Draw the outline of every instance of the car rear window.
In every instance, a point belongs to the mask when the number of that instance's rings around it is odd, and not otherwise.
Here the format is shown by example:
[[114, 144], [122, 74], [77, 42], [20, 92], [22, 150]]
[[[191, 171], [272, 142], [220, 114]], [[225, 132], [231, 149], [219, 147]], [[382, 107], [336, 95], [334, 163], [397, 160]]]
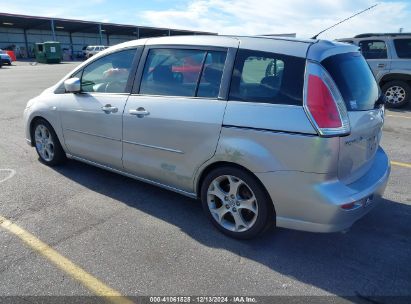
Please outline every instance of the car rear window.
[[322, 61], [322, 64], [333, 78], [339, 89], [346, 104], [347, 110], [354, 111], [368, 110], [373, 109], [376, 101], [379, 95], [379, 89], [371, 70], [363, 56], [359, 53], [353, 52], [340, 54], [329, 57]]
[[394, 39], [394, 43], [397, 54], [399, 58], [411, 58], [411, 39]]
[[279, 104], [302, 105], [302, 99], [304, 79], [305, 59], [296, 57], [273, 53], [242, 49], [240, 49], [237, 54], [231, 83], [229, 99], [240, 101]]

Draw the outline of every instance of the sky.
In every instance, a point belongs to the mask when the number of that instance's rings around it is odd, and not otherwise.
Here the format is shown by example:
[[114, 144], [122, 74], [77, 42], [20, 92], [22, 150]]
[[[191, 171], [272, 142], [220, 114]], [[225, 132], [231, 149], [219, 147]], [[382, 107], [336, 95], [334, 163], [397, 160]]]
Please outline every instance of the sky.
[[308, 38], [339, 21], [373, 5], [379, 3], [376, 7], [322, 34], [319, 38], [326, 39], [331, 39], [351, 37], [357, 34], [373, 32], [398, 32], [401, 27], [404, 32], [411, 32], [411, 0], [384, 1], [362, 0], [178, 0], [174, 1], [160, 0], [139, 1], [113, 0], [78, 0], [64, 1], [46, 0], [38, 1], [15, 0], [7, 2], [0, 8], [0, 12], [104, 22], [203, 31], [216, 32], [220, 34], [249, 35], [296, 33], [297, 37]]

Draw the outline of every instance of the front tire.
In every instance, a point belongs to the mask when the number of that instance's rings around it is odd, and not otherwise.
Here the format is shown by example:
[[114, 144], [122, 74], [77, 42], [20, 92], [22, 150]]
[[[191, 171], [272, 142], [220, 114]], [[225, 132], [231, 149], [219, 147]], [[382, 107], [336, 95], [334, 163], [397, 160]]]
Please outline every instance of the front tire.
[[66, 160], [66, 156], [64, 151], [54, 130], [50, 124], [46, 120], [42, 119], [39, 119], [34, 122], [32, 129], [32, 137], [34, 141], [36, 150], [38, 155], [41, 162], [49, 166], [54, 166], [58, 165], [62, 163]]
[[405, 82], [403, 81], [399, 81], [395, 80], [397, 81], [391, 81], [382, 86], [382, 91], [385, 96], [386, 100], [386, 103], [387, 107], [393, 108], [397, 108], [402, 106], [409, 102], [411, 98], [411, 89], [409, 85]]
[[202, 184], [201, 193], [201, 199], [204, 211], [213, 224], [223, 233], [231, 237], [239, 239], [250, 239], [255, 237], [260, 234], [275, 222], [275, 215], [273, 205], [265, 190], [256, 177], [244, 170], [234, 167], [225, 166], [213, 170], [206, 176]]

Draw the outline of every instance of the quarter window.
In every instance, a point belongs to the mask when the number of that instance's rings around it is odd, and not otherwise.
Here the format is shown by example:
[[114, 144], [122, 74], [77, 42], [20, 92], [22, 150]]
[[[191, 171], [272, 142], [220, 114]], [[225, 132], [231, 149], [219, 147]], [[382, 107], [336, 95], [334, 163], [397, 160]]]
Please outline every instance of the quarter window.
[[394, 39], [394, 43], [397, 54], [399, 58], [411, 58], [411, 39]]
[[102, 57], [85, 67], [81, 79], [81, 87], [83, 92], [121, 93], [125, 93], [128, 79], [136, 50], [132, 49], [118, 52]]
[[387, 49], [386, 45], [384, 41], [374, 40], [367, 40], [359, 42], [359, 46], [362, 54], [366, 59], [386, 59], [387, 57]]
[[194, 50], [172, 49], [151, 49], [147, 57], [141, 82], [140, 90], [140, 94], [180, 96], [199, 97], [209, 97], [214, 98], [218, 96], [226, 54], [225, 52], [217, 51]]
[[291, 56], [282, 55], [271, 53], [246, 50], [239, 50], [236, 60], [230, 90], [230, 100], [283, 104], [302, 105], [303, 82], [305, 63], [304, 59]]

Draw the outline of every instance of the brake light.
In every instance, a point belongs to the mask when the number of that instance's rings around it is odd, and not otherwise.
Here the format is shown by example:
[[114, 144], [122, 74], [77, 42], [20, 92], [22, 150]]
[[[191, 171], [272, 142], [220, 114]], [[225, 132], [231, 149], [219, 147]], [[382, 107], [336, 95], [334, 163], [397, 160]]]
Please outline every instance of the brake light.
[[333, 80], [320, 64], [312, 62], [308, 62], [305, 83], [305, 90], [304, 107], [308, 117], [317, 131], [322, 136], [338, 136], [350, 134], [350, 128], [348, 116], [344, 101]]
[[338, 110], [330, 92], [325, 84], [319, 76], [313, 75], [309, 75], [308, 83], [308, 87], [307, 106], [311, 114], [320, 128], [338, 128], [342, 126], [342, 124], [339, 115]]
[[344, 204], [340, 206], [342, 209], [347, 210], [351, 210], [356, 208], [357, 207], [355, 203], [356, 202], [352, 202], [350, 203]]

